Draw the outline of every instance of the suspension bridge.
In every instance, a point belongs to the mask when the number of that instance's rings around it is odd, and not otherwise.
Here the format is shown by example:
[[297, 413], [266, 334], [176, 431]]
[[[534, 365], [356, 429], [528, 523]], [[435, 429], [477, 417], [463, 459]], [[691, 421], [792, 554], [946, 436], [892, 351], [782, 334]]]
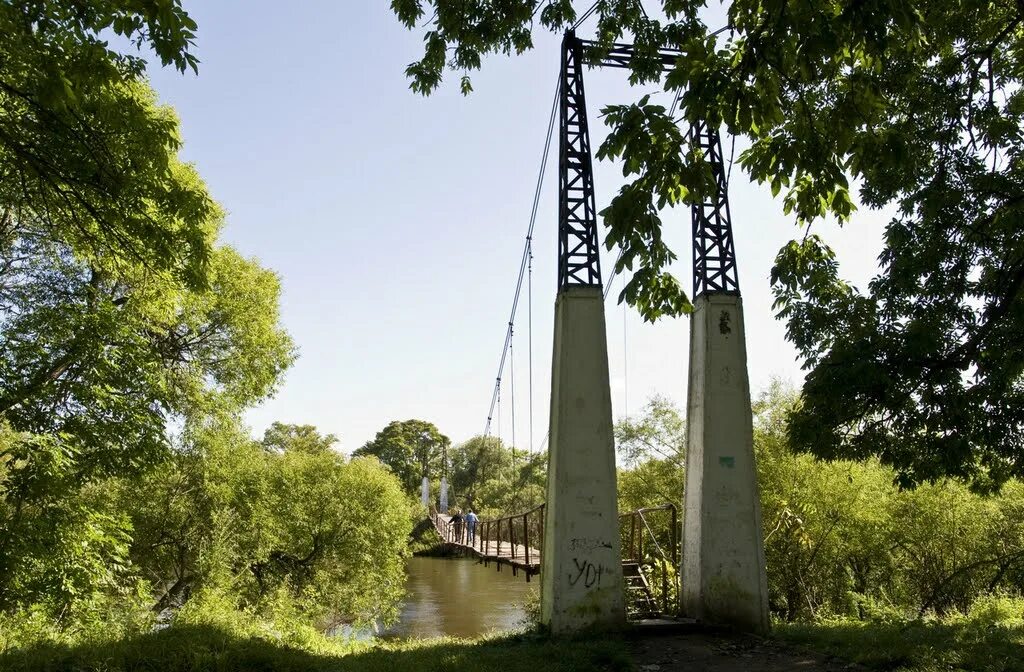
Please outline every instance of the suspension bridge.
[[[604, 305], [615, 269], [605, 284], [600, 263], [593, 166], [584, 85], [584, 67], [630, 68], [637, 57], [670, 72], [682, 53], [668, 49], [640, 53], [630, 44], [599, 44], [578, 38], [574, 30], [596, 10], [598, 2], [563, 36], [559, 74], [510, 313], [483, 435], [490, 437], [497, 407], [499, 424], [503, 377], [508, 363], [513, 372], [515, 324], [525, 283], [527, 304], [530, 449], [533, 441], [532, 297], [534, 232], [552, 139], [558, 121], [558, 251], [548, 444], [548, 490], [545, 504], [529, 511], [481, 523], [472, 531], [447, 516], [447, 484], [442, 480], [441, 508], [430, 517], [443, 542], [495, 565], [541, 578], [541, 620], [556, 634], [596, 627], [618, 628], [625, 620], [627, 608], [623, 586], [635, 587], [655, 604], [657, 591], [651, 584], [648, 557], [635, 546], [649, 535], [661, 551], [662, 600], [669, 600], [669, 566], [681, 579], [678, 594], [682, 612], [687, 616], [756, 631], [767, 630], [767, 589], [753, 449], [752, 424], [743, 317], [728, 195], [728, 178], [718, 126], [699, 119], [688, 124], [684, 142], [705, 162], [712, 185], [690, 193], [693, 281], [687, 417], [687, 459], [681, 560], [677, 565], [675, 509], [669, 536], [649, 530], [647, 511], [618, 514]], [[624, 537], [622, 520], [633, 519], [631, 537]], [[513, 402], [512, 445], [516, 444]], [[514, 376], [508, 381], [514, 402]]]
[[[642, 508], [619, 515], [624, 585], [627, 596], [627, 609], [631, 618], [651, 618], [674, 613], [679, 594], [677, 567], [679, 556], [679, 523], [677, 506], [667, 503], [660, 506]], [[481, 519], [472, 528], [460, 519], [430, 508], [430, 519], [443, 544], [465, 555], [477, 558], [485, 566], [493, 564], [499, 572], [503, 566], [530, 581], [531, 577], [540, 573], [545, 505], [541, 504], [522, 513], [494, 519]], [[580, 563], [573, 583], [592, 584], [598, 580], [595, 567]]]

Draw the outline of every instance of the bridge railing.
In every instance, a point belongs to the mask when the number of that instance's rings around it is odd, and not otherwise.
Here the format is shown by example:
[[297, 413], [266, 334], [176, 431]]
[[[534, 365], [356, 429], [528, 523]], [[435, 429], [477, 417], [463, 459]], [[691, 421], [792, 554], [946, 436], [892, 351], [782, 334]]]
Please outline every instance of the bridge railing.
[[[479, 521], [479, 542], [484, 556], [507, 555], [513, 559], [513, 571], [519, 562], [529, 568], [539, 565], [543, 534], [545, 505], [543, 503], [524, 512], [498, 518]], [[533, 573], [528, 568], [527, 579]]]
[[678, 509], [674, 504], [669, 503], [656, 507], [648, 507], [620, 514], [620, 539], [624, 563], [636, 563], [645, 575], [654, 598], [659, 605], [663, 614], [673, 613], [678, 602], [679, 592], [678, 570], [679, 562], [679, 528]]
[[486, 558], [501, 556], [512, 561], [513, 572], [524, 566], [529, 581], [530, 575], [539, 571], [540, 556], [543, 534], [545, 505], [543, 503], [527, 511], [499, 518], [479, 520], [472, 536], [465, 522], [453, 522], [449, 519], [440, 518], [432, 506], [429, 516], [446, 543], [470, 546]]

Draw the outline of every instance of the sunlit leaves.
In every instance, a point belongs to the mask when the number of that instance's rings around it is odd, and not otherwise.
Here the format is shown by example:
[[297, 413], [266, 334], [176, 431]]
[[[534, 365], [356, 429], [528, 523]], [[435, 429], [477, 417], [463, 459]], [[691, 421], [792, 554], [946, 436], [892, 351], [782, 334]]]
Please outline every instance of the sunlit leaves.
[[442, 459], [443, 452], [450, 442], [432, 423], [415, 419], [403, 421], [394, 421], [378, 432], [373, 440], [368, 442], [353, 452], [354, 456], [372, 456], [377, 458], [395, 474], [409, 493], [418, 493], [423, 477], [437, 478], [443, 470]]
[[621, 158], [625, 177], [639, 175], [624, 186], [608, 207], [600, 212], [608, 231], [605, 240], [608, 250], [617, 247], [623, 251], [616, 270], [635, 270], [619, 298], [636, 307], [646, 320], [653, 321], [662, 316], [679, 315], [691, 309], [688, 298], [674, 277], [663, 270], [676, 256], [663, 240], [660, 213], [663, 208], [683, 203], [690, 192], [684, 184], [687, 175], [701, 170], [701, 165], [694, 166], [687, 164], [682, 153], [683, 139], [681, 131], [662, 106], [651, 104], [646, 96], [635, 105], [606, 107], [603, 111], [606, 123], [613, 129], [597, 151], [598, 158]]
[[[406, 67], [406, 75], [411, 79], [410, 88], [417, 93], [428, 95], [437, 89], [443, 79], [444, 72], [448, 69], [465, 72], [480, 69], [482, 57], [490, 53], [519, 54], [533, 47], [531, 27], [539, 5], [543, 2], [547, 5], [540, 18], [543, 24], [553, 28], [561, 27], [572, 18], [571, 4], [566, 0], [512, 0], [500, 3], [489, 0], [475, 0], [469, 3], [456, 0], [393, 0], [392, 9], [406, 27], [413, 29], [421, 16], [430, 12], [432, 28], [425, 34], [424, 56]], [[468, 75], [462, 75], [460, 87], [463, 93], [468, 93]]]
[[[179, 600], [189, 593], [200, 603], [211, 592], [223, 594], [230, 607], [270, 620], [279, 607], [295, 609], [304, 622], [329, 622], [335, 619], [367, 625], [378, 619], [391, 621], [402, 593], [407, 534], [411, 526], [407, 501], [396, 478], [375, 459], [359, 458], [349, 461], [330, 447], [335, 437], [320, 435], [313, 427], [274, 424], [261, 442], [253, 441], [235, 418], [188, 425], [183, 441], [171, 461], [140, 478], [124, 483], [118, 504], [131, 512], [134, 531], [133, 562], [161, 588], [155, 598], [166, 593]], [[148, 493], [144, 501], [135, 501], [135, 488]]]

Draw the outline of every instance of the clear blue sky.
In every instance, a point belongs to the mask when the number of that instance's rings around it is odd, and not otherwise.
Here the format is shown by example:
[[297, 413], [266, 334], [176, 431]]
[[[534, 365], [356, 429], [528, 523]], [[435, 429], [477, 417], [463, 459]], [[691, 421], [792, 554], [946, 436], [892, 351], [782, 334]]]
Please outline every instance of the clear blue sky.
[[[343, 451], [356, 449], [391, 420], [417, 418], [432, 421], [456, 442], [483, 431], [512, 298], [558, 67], [558, 36], [538, 32], [536, 49], [518, 58], [491, 57], [473, 77], [475, 93], [463, 99], [453, 76], [437, 94], [425, 99], [410, 92], [403, 68], [421, 54], [421, 32], [406, 32], [382, 1], [186, 2], [186, 7], [199, 24], [199, 76], [153, 67], [150, 77], [162, 100], [178, 109], [185, 139], [184, 158], [195, 163], [217, 199], [230, 212], [224, 240], [277, 272], [282, 278], [281, 316], [301, 352], [276, 396], [246, 416], [257, 434], [274, 420], [311, 424], [340, 437]], [[732, 173], [731, 200], [746, 320], [751, 386], [755, 395], [777, 376], [798, 384], [803, 375], [781, 324], [773, 319], [768, 276], [777, 249], [799, 231], [766, 189], [750, 184], [738, 167]], [[651, 394], [669, 396], [685, 408], [688, 323], [685, 318], [648, 325], [609, 299], [607, 319], [614, 414], [636, 413]], [[550, 164], [535, 235], [533, 314], [534, 446], [539, 449], [546, 433], [555, 273], [556, 180]], [[838, 249], [844, 275], [862, 287], [874, 273], [885, 216], [863, 210], [844, 228], [822, 223], [814, 228]], [[597, 116], [602, 105], [633, 100], [621, 71], [591, 72], [586, 79], [594, 148], [605, 132]], [[516, 444], [528, 448], [526, 299], [515, 338]], [[679, 256], [675, 271], [686, 288], [690, 286], [687, 210], [666, 213], [667, 238]], [[619, 166], [598, 163], [595, 179], [600, 209], [622, 182]], [[500, 434], [508, 441], [511, 433], [511, 394], [506, 386]], [[615, 253], [605, 253], [602, 263], [609, 270]]]

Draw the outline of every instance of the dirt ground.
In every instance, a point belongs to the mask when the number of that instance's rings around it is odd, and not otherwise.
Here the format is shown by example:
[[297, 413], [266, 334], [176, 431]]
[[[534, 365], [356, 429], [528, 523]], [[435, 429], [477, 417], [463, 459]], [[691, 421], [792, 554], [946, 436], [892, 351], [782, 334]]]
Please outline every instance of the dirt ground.
[[691, 633], [641, 637], [630, 643], [637, 672], [787, 672], [791, 671], [810, 672], [852, 672], [863, 668], [841, 660], [803, 652], [772, 641], [742, 635], [701, 633]]

